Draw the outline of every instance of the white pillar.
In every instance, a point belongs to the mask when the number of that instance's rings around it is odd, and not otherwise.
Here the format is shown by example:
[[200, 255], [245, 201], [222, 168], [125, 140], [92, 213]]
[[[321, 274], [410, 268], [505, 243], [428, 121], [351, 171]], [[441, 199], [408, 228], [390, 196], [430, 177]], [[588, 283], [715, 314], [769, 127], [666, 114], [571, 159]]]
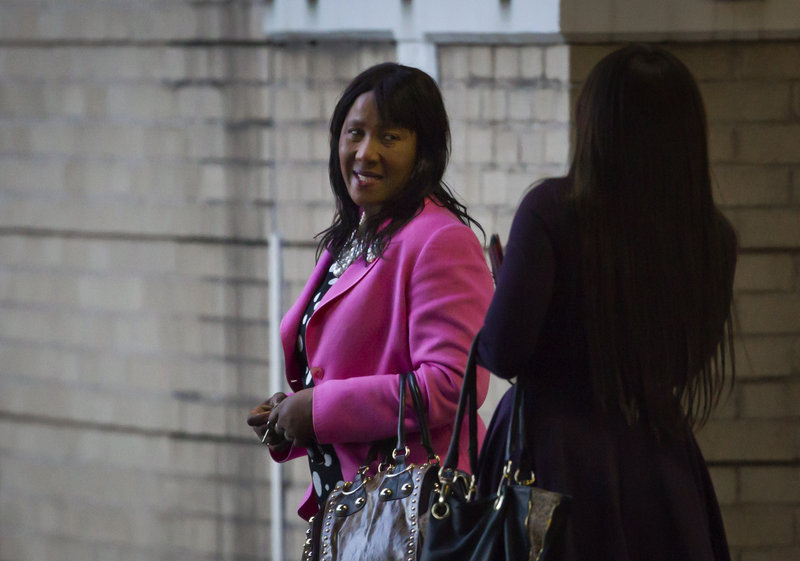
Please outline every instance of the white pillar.
[[421, 39], [411, 39], [407, 40], [400, 40], [397, 44], [397, 61], [402, 64], [418, 68], [429, 74], [433, 79], [438, 81], [438, 71], [437, 52], [436, 45], [432, 42]]

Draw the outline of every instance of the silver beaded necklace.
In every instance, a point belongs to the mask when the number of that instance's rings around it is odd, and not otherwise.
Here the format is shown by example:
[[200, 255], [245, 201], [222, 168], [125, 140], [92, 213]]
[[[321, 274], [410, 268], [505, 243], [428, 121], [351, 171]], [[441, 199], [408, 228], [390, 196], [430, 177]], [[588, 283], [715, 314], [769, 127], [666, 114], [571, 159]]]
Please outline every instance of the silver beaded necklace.
[[[344, 272], [364, 251], [364, 240], [357, 236], [358, 230], [364, 222], [366, 217], [366, 212], [361, 215], [358, 227], [353, 231], [336, 259], [329, 269], [332, 274], [336, 277], [341, 276]], [[376, 253], [374, 249], [374, 245], [371, 243], [366, 252], [366, 262], [371, 263], [377, 258]]]

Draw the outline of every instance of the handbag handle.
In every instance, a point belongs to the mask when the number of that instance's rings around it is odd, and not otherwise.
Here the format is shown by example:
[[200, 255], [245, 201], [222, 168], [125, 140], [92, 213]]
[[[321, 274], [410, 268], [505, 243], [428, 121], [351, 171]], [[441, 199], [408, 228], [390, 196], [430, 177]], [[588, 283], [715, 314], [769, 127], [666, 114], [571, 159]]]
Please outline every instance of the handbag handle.
[[433, 446], [427, 418], [427, 414], [419, 385], [415, 375], [410, 371], [407, 376], [409, 389], [412, 399], [420, 428], [421, 438], [421, 444], [425, 449], [429, 460], [434, 460], [436, 456]]
[[427, 416], [418, 383], [413, 372], [408, 372], [399, 374], [399, 400], [398, 429], [397, 444], [392, 456], [396, 459], [402, 457], [404, 458], [406, 453], [405, 420], [406, 388], [407, 384], [411, 394], [413, 407], [416, 413], [421, 435], [421, 442], [427, 453], [429, 460], [433, 460], [436, 456], [432, 446], [430, 432], [427, 420]]
[[470, 470], [471, 474], [477, 474], [478, 458], [477, 425], [477, 348], [480, 332], [474, 338], [471, 345], [465, 370], [451, 440], [446, 458], [442, 466], [442, 470], [456, 470], [458, 465], [460, 436], [465, 413], [468, 415], [469, 447], [469, 456]]
[[518, 379], [514, 386], [514, 396], [512, 413], [506, 440], [505, 455], [505, 464], [508, 466], [514, 461], [518, 445], [520, 448], [519, 456], [517, 459], [517, 464], [518, 472], [523, 473], [530, 471], [531, 475], [531, 483], [534, 479], [532, 465], [526, 444], [527, 440], [527, 434], [524, 411], [525, 395], [525, 384]]

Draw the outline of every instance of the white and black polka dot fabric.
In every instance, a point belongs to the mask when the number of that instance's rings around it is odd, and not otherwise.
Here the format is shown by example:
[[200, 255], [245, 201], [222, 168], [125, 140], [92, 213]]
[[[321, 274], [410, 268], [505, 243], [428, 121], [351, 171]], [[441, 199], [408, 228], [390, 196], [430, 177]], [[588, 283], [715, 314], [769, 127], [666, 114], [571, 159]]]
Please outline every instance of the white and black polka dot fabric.
[[[309, 450], [309, 464], [313, 487], [321, 508], [325, 501], [338, 482], [343, 481], [341, 467], [332, 445], [315, 443]], [[314, 381], [308, 363], [305, 344], [308, 321], [312, 314], [319, 306], [327, 290], [339, 279], [329, 271], [309, 302], [307, 306], [299, 327], [295, 354], [297, 362], [303, 374], [302, 379], [304, 388], [314, 387]]]

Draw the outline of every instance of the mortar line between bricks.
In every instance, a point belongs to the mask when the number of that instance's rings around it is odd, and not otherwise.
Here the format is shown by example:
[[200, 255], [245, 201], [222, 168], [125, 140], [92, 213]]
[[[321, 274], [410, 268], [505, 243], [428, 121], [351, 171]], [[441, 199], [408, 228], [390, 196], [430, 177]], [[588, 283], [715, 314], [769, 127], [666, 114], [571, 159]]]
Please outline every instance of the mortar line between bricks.
[[[226, 245], [265, 247], [269, 247], [269, 242], [267, 238], [255, 239], [229, 238], [218, 236], [181, 235], [159, 234], [150, 234], [135, 232], [96, 231], [90, 232], [86, 231], [28, 227], [0, 227], [0, 237], [7, 236], [13, 236], [37, 238], [58, 238], [92, 240], [119, 241], [166, 242], [181, 244]], [[317, 244], [310, 241], [302, 241], [282, 240], [282, 246], [289, 249], [304, 248], [316, 248]]]
[[[182, 40], [170, 39], [102, 39], [62, 38], [38, 40], [24, 38], [26, 39], [0, 39], [0, 48], [35, 48], [48, 49], [57, 48], [88, 47], [103, 48], [114, 47], [161, 48], [165, 47], [172, 48], [201, 47], [282, 47], [286, 42], [267, 39], [186, 39]], [[307, 41], [309, 45], [315, 41]]]
[[[141, 48], [241, 48], [247, 47], [254, 48], [295, 46], [299, 45], [316, 46], [323, 44], [339, 44], [343, 41], [336, 37], [290, 37], [270, 39], [266, 38], [250, 39], [105, 39], [63, 38], [38, 40], [34, 39], [0, 39], [0, 48], [38, 48], [43, 49], [80, 47], [105, 48], [111, 47], [124, 48], [130, 47]], [[360, 41], [347, 41], [358, 45], [372, 45], [377, 44], [394, 45], [395, 41], [387, 37], [380, 36], [372, 38], [366, 38]]]
[[203, 433], [192, 433], [162, 429], [149, 429], [118, 424], [86, 421], [60, 417], [0, 411], [0, 422], [44, 426], [56, 429], [89, 431], [130, 435], [151, 438], [164, 438], [172, 440], [211, 443], [243, 445], [261, 445], [258, 441], [252, 438], [218, 435]]

